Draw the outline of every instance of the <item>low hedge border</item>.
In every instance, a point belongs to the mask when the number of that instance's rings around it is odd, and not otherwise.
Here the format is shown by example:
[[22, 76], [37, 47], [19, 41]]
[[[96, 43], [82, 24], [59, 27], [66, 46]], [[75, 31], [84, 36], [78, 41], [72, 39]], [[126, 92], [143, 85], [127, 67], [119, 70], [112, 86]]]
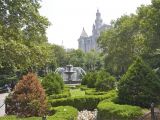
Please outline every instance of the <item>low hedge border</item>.
[[71, 96], [70, 91], [71, 90], [67, 87], [65, 87], [61, 94], [54, 94], [49, 96], [49, 99], [53, 99], [66, 98]]
[[96, 108], [99, 102], [105, 99], [115, 99], [113, 98], [117, 97], [117, 92], [113, 90], [111, 92], [110, 90], [107, 94], [103, 95], [95, 95], [83, 96], [70, 98], [69, 96], [69, 98], [65, 98], [57, 99], [50, 100], [48, 101], [52, 104], [50, 105], [54, 107], [61, 106], [72, 106], [78, 109], [79, 110], [87, 109], [88, 110], [92, 110]]
[[112, 102], [101, 101], [98, 105], [97, 107], [98, 111], [97, 120], [135, 120], [141, 116], [143, 115], [143, 109], [137, 106], [125, 105], [116, 104]]
[[85, 90], [85, 94], [88, 95], [103, 95], [107, 93], [108, 92], [97, 91], [94, 89], [87, 89], [89, 90]]
[[78, 114], [78, 110], [76, 108], [69, 106], [58, 106], [60, 107], [56, 107], [51, 110], [55, 113], [53, 116], [50, 116], [46, 119], [49, 120], [77, 120]]
[[[77, 120], [78, 115], [78, 111], [77, 109], [70, 106], [58, 106], [60, 107], [56, 107], [51, 109], [54, 114], [51, 116], [47, 116], [47, 120]], [[10, 115], [8, 116], [0, 117], [0, 120], [23, 120], [21, 119], [26, 120], [42, 120], [42, 117], [33, 117], [23, 118], [19, 118], [14, 115]]]

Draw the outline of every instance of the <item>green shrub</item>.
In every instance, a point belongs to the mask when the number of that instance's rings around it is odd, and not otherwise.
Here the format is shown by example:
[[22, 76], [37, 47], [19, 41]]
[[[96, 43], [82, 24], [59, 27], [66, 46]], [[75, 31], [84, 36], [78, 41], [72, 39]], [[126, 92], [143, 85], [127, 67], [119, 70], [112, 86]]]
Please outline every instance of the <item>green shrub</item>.
[[52, 109], [55, 113], [55, 114], [51, 116], [46, 120], [77, 120], [78, 114], [78, 110], [77, 109], [70, 106], [60, 106]]
[[134, 105], [136, 105], [144, 107], [150, 107], [150, 105], [152, 102], [157, 103], [160, 101], [160, 97], [159, 93], [160, 89], [160, 81], [156, 75], [154, 71], [151, 70], [141, 59], [137, 59], [129, 68], [125, 75], [123, 75], [123, 77], [121, 79], [118, 87], [119, 91], [118, 93], [119, 99], [120, 102], [123, 103]]
[[100, 71], [98, 74], [96, 84], [95, 83], [96, 90], [101, 91], [107, 91], [111, 90], [115, 88], [115, 84], [116, 80], [115, 78], [105, 71]]
[[122, 105], [116, 104], [112, 102], [105, 102], [103, 101], [99, 103], [97, 107], [98, 111], [97, 120], [134, 120], [138, 118], [143, 115], [142, 108], [138, 107], [138, 106]]
[[102, 95], [93, 95], [85, 96], [77, 97], [67, 98], [55, 99], [48, 101], [52, 104], [51, 105], [56, 107], [57, 106], [62, 106], [60, 105], [67, 106], [72, 106], [78, 109], [79, 110], [81, 110], [86, 109], [91, 110], [95, 109], [100, 101], [106, 99], [112, 99], [116, 97], [117, 97], [117, 95], [116, 91], [110, 91], [106, 94]]
[[70, 97], [71, 96], [70, 91], [71, 90], [67, 87], [63, 87], [65, 88], [61, 91], [63, 92], [59, 94], [54, 94], [49, 96], [49, 99], [56, 99]]
[[97, 77], [97, 72], [88, 72], [82, 79], [81, 85], [82, 84], [83, 85], [87, 85], [88, 88], [94, 88], [95, 86], [96, 81]]
[[59, 74], [52, 73], [48, 75], [42, 80], [42, 84], [45, 89], [46, 93], [49, 95], [57, 94], [61, 93], [64, 87], [64, 82], [62, 78]]
[[87, 89], [89, 90], [85, 90], [85, 94], [88, 95], [102, 95], [107, 94], [107, 92], [101, 91], [97, 91], [94, 89]]

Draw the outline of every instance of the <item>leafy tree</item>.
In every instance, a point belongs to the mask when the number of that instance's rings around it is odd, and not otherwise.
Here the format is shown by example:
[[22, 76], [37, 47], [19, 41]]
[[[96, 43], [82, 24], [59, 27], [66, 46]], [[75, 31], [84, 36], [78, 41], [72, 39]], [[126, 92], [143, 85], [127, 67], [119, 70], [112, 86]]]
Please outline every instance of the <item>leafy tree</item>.
[[42, 80], [42, 84], [45, 89], [46, 93], [49, 95], [61, 93], [64, 87], [64, 82], [62, 78], [59, 74], [52, 73], [48, 75]]
[[118, 88], [119, 89], [118, 94], [120, 102], [128, 104], [137, 105], [145, 107], [149, 107], [152, 102], [157, 103], [159, 103], [160, 101], [159, 93], [160, 87], [160, 81], [156, 75], [154, 71], [151, 70], [141, 59], [137, 59], [129, 68], [127, 72], [123, 76], [120, 81]]
[[73, 66], [80, 67], [84, 67], [85, 59], [85, 53], [81, 50], [73, 50], [75, 49], [72, 50], [68, 52], [67, 53], [69, 61], [69, 64], [72, 64]]
[[85, 59], [85, 69], [88, 71], [93, 71], [101, 69], [103, 66], [103, 58], [100, 53], [98, 53], [95, 51], [91, 51], [87, 53], [86, 52]]
[[38, 43], [45, 42], [47, 41], [46, 34], [46, 28], [48, 27], [49, 23], [47, 19], [45, 17], [41, 16], [38, 10], [41, 6], [40, 5], [40, 0], [32, 0], [28, 1], [28, 0], [23, 1], [11, 0], [13, 1], [7, 0], [1, 0], [0, 3], [0, 9], [1, 7], [0, 16], [0, 24], [2, 28], [1, 29], [0, 34], [4, 39], [5, 40], [9, 41], [10, 40], [23, 41], [26, 43], [30, 42], [33, 43]]
[[38, 116], [42, 116], [46, 114], [47, 106], [46, 98], [45, 93], [45, 92], [38, 79], [36, 75], [32, 73], [28, 73], [27, 75], [23, 76], [23, 77], [17, 84], [14, 89], [13, 94], [9, 95], [9, 96], [6, 100], [7, 107], [6, 108], [6, 113], [9, 114], [13, 114], [18, 115], [23, 117]]
[[49, 44], [47, 45], [46, 29], [49, 25], [50, 24], [46, 18], [40, 15], [38, 10], [41, 6], [40, 5], [40, 0], [21, 1], [11, 0], [13, 1], [7, 0], [3, 0], [1, 1], [0, 2], [0, 9], [1, 7], [0, 16], [0, 48], [2, 52], [0, 54], [1, 55], [0, 60], [0, 71], [2, 71], [6, 74], [5, 70], [6, 72], [7, 70], [9, 74], [14, 72], [20, 69], [20, 70], [31, 67], [31, 68], [35, 68], [46, 65], [48, 62], [48, 55], [49, 51], [47, 51], [47, 46], [49, 46]]

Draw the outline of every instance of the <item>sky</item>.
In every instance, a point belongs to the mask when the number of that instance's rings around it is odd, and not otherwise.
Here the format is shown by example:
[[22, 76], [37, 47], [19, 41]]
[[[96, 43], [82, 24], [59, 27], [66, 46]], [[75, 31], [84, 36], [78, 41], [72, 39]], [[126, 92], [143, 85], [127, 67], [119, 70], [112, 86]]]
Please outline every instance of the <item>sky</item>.
[[108, 24], [110, 24], [111, 20], [115, 20], [123, 15], [128, 15], [132, 13], [136, 13], [136, 8], [143, 4], [146, 5], [151, 4], [151, 0], [42, 0], [41, 5], [40, 14], [48, 18], [51, 23], [51, 25], [47, 30], [47, 35], [49, 43], [53, 43], [59, 45], [63, 45], [65, 49], [66, 48], [72, 48], [77, 49], [78, 47], [78, 38], [79, 38], [82, 31], [83, 27], [89, 36], [91, 35], [92, 31], [92, 26], [94, 22], [96, 17], [96, 12], [98, 8], [100, 10], [101, 16], [103, 20], [103, 23]]

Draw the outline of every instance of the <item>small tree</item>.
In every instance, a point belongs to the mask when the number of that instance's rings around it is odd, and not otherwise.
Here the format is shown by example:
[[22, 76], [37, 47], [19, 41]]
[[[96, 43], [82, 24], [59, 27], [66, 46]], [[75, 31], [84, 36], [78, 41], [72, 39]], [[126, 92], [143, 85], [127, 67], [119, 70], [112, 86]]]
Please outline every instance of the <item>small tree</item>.
[[151, 103], [151, 102], [158, 103], [160, 100], [159, 92], [160, 90], [160, 81], [156, 75], [154, 71], [151, 70], [141, 59], [137, 59], [129, 68], [127, 72], [123, 76], [120, 81], [118, 88], [119, 90], [118, 94], [120, 102], [129, 104], [142, 106], [145, 107], [149, 107]]
[[25, 117], [36, 116], [43, 116], [45, 113], [47, 108], [47, 104], [45, 92], [38, 79], [36, 75], [32, 73], [28, 73], [27, 75], [23, 76], [23, 77], [16, 85], [12, 95], [9, 96], [6, 100], [6, 113], [9, 114], [14, 114]]
[[52, 73], [48, 75], [42, 80], [42, 84], [45, 89], [45, 90], [48, 95], [61, 93], [62, 89], [63, 91], [64, 86], [64, 82], [62, 78], [59, 74], [53, 73]]
[[101, 91], [107, 91], [111, 90], [115, 88], [115, 84], [116, 80], [115, 78], [105, 71], [103, 71], [103, 70], [99, 72], [97, 78], [96, 85], [95, 83], [96, 90]]

